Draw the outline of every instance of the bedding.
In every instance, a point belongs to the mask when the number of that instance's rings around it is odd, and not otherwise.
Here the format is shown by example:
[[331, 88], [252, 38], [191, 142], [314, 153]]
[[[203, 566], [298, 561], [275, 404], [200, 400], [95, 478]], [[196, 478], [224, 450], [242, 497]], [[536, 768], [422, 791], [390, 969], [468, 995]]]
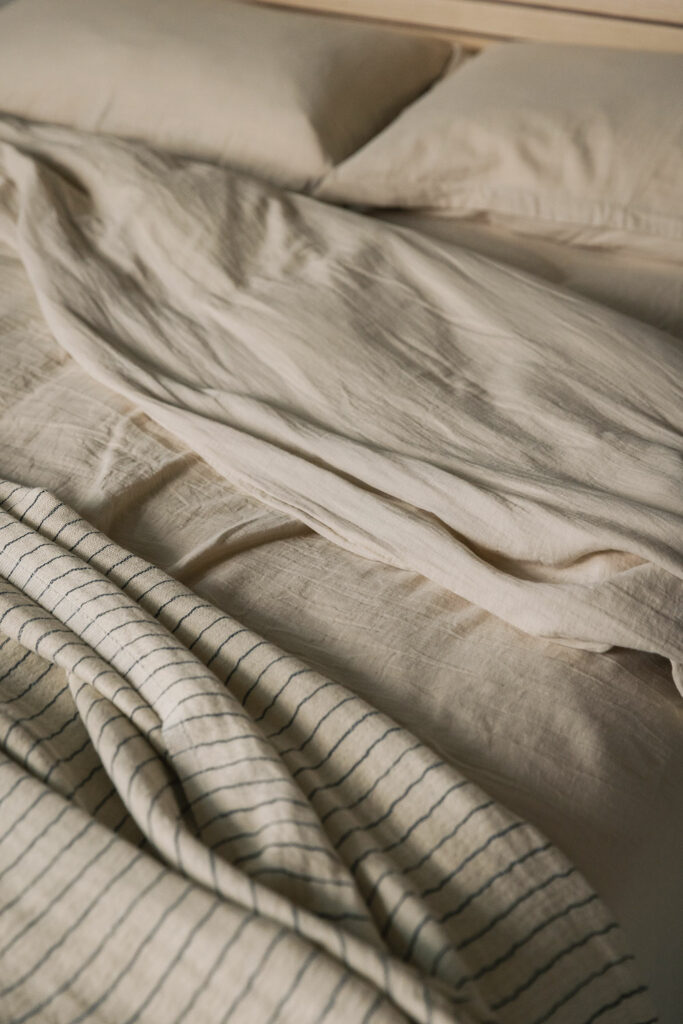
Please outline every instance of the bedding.
[[652, 259], [650, 255], [640, 252], [569, 245], [543, 237], [526, 235], [484, 221], [449, 217], [439, 214], [395, 210], [377, 212], [377, 216], [396, 226], [423, 234], [451, 245], [457, 245], [505, 263], [543, 280], [666, 331], [683, 340], [683, 277], [678, 263]]
[[683, 92], [683, 55], [537, 44], [498, 45], [459, 66], [357, 153], [327, 175], [316, 191], [321, 198], [360, 205], [442, 211], [452, 217], [482, 217], [508, 230], [570, 244], [645, 253], [680, 264], [683, 257], [683, 111], [675, 98]]
[[[667, 336], [489, 262], [305, 200], [286, 197], [218, 169], [161, 158], [139, 147], [2, 121], [3, 357], [3, 489], [3, 670], [7, 680], [5, 881], [7, 940], [22, 969], [2, 978], [13, 1019], [192, 1019], [289, 1019], [524, 1020], [652, 1020], [612, 921], [583, 879], [525, 818], [569, 852], [617, 915], [673, 1022], [680, 978], [665, 945], [676, 932], [678, 866], [681, 720], [667, 663], [649, 651], [658, 637], [674, 655], [678, 585], [672, 570], [677, 510], [666, 423], [678, 353]], [[544, 355], [519, 382], [539, 465], [522, 467], [538, 487], [548, 432], [563, 430], [561, 402], [601, 409], [600, 431], [571, 435], [584, 444], [585, 489], [632, 511], [609, 535], [628, 549], [586, 558], [585, 539], [607, 529], [595, 502], [576, 567], [542, 558], [518, 522], [506, 540], [530, 550], [476, 548], [484, 579], [557, 596], [553, 613], [562, 617], [580, 582], [586, 607], [611, 577], [631, 588], [621, 609], [652, 601], [627, 628], [641, 632], [644, 650], [598, 652], [532, 638], [459, 594], [472, 583], [466, 535], [447, 523], [449, 580], [421, 575], [385, 527], [406, 521], [418, 542], [438, 526], [429, 475], [415, 473], [412, 494], [394, 493], [362, 478], [364, 454], [402, 461], [368, 429], [418, 386], [422, 416], [405, 419], [413, 471], [451, 423], [479, 454], [466, 380], [508, 403], [506, 346], [515, 351], [520, 308], [526, 333], [543, 328]], [[563, 382], [557, 369], [579, 326], [590, 336], [580, 350], [589, 367], [618, 363], [632, 405], [618, 421], [582, 376]], [[250, 785], [282, 788], [303, 817], [280, 824], [238, 796]], [[489, 432], [492, 457], [502, 450], [506, 471], [486, 479], [505, 495], [513, 477], [504, 440]], [[264, 768], [265, 779], [240, 771], [238, 755], [213, 759], [229, 741]], [[558, 424], [552, 425], [535, 382], [555, 375]], [[341, 495], [346, 516], [358, 505], [364, 533], [329, 506]], [[554, 522], [538, 490], [524, 512]], [[74, 602], [73, 585], [93, 587], [94, 604]], [[330, 418], [341, 394], [348, 435]], [[266, 845], [253, 833], [275, 827], [284, 831]], [[611, 428], [624, 449], [599, 448]], [[468, 487], [450, 498], [467, 515]], [[189, 750], [173, 745], [175, 715]], [[473, 919], [483, 936], [452, 930]], [[452, 464], [437, 479], [457, 488]], [[341, 903], [344, 925], [323, 916]], [[225, 839], [230, 852], [217, 856], [207, 848]], [[583, 634], [562, 638], [593, 647]], [[354, 463], [338, 461], [350, 444]]]
[[289, 187], [302, 189], [367, 141], [437, 77], [454, 51], [447, 42], [359, 24], [336, 24], [323, 17], [295, 14], [223, 0], [91, 0], [17, 0], [0, 13], [0, 110], [25, 117], [144, 140], [163, 149], [221, 161]]
[[[4, 801], [10, 826], [4, 871], [13, 909], [3, 933], [3, 1000], [5, 1020], [134, 1018], [238, 1020], [355, 1019], [444, 1021], [576, 1019], [617, 1009], [631, 1020], [653, 1019], [643, 985], [633, 983], [628, 957], [614, 942], [616, 926], [587, 885], [550, 844], [362, 700], [279, 651], [147, 563], [118, 547], [44, 490], [2, 485], [2, 616], [6, 675], [23, 666], [15, 701], [31, 690], [34, 715], [7, 717]], [[69, 754], [58, 760], [35, 758], [33, 775], [16, 764], [72, 726]], [[63, 765], [87, 754], [89, 773], [59, 772]], [[38, 717], [42, 727], [38, 736], [21, 728]], [[104, 765], [103, 785], [87, 787]], [[516, 932], [508, 921], [522, 908]], [[267, 984], [253, 984], [267, 969]]]
[[176, 164], [99, 139], [86, 151], [72, 137], [7, 125], [5, 165], [23, 257], [47, 319], [65, 349], [98, 379], [133, 400], [161, 425], [180, 437], [236, 485], [356, 552], [421, 574], [528, 632], [600, 650], [619, 644], [668, 657], [679, 686], [683, 639], [672, 611], [680, 609], [680, 461], [677, 456], [683, 355], [671, 338], [596, 306], [585, 306], [530, 279], [467, 254], [408, 239], [302, 197], [288, 197], [215, 168]]

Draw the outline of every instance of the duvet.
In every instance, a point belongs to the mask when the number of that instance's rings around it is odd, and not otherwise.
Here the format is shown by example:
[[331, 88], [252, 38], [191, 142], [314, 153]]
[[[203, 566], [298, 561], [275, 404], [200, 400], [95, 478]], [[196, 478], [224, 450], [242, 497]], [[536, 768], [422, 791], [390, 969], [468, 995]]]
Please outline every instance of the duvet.
[[[654, 1019], [612, 919], [585, 881], [550, 842], [371, 704], [219, 610], [155, 566], [120, 547], [48, 491], [17, 478], [3, 482], [0, 546], [3, 703], [2, 966], [0, 1005], [7, 1020], [183, 1020], [648, 1021]], [[680, 355], [672, 338], [475, 256], [282, 193], [214, 167], [168, 160], [141, 148], [3, 120], [0, 228], [5, 245], [19, 255], [55, 340], [77, 366], [172, 435], [268, 513], [273, 536], [308, 528], [352, 553], [421, 577], [527, 633], [595, 652], [619, 645], [668, 658], [680, 684]]]

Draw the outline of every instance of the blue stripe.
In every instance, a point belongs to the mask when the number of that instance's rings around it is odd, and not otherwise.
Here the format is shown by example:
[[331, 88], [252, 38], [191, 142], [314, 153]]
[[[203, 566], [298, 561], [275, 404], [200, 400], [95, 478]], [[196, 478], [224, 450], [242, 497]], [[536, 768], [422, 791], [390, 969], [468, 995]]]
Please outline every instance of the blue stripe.
[[388, 767], [377, 777], [372, 785], [363, 793], [358, 796], [352, 803], [342, 806], [335, 806], [331, 808], [321, 816], [320, 820], [323, 825], [335, 814], [344, 811], [349, 812], [357, 807], [374, 792], [377, 787], [398, 765], [405, 757], [421, 747], [421, 743], [417, 742], [411, 746], [404, 748], [399, 755], [397, 755]]
[[[476, 815], [492, 806], [493, 801], [489, 800], [470, 810], [449, 832], [444, 835], [438, 843], [427, 851], [412, 865], [400, 868], [389, 869], [383, 872], [375, 879], [366, 899], [368, 906], [373, 902], [381, 884], [387, 877], [399, 875], [404, 876], [422, 867], [444, 844], [450, 840]], [[381, 933], [383, 938], [391, 925], [392, 916], [398, 909], [403, 900], [402, 896], [400, 901], [393, 909]], [[413, 824], [413, 829], [433, 813], [428, 811], [426, 815]], [[384, 853], [389, 851], [384, 849], [378, 852]]]
[[246, 830], [234, 834], [221, 840], [212, 847], [214, 850], [231, 842], [255, 837], [272, 828], [285, 825], [291, 825], [300, 828], [305, 828], [318, 830], [319, 826], [317, 822], [313, 821], [308, 822], [293, 818], [285, 818], [283, 819], [275, 819], [253, 830]]
[[346, 831], [336, 840], [334, 845], [337, 849], [353, 834], [360, 831], [364, 833], [369, 831], [382, 823], [389, 818], [400, 802], [416, 787], [421, 784], [429, 773], [434, 770], [443, 766], [443, 762], [436, 762], [425, 768], [419, 777], [415, 779], [405, 788], [403, 792], [390, 803], [385, 812], [372, 822], [354, 826]]
[[[479, 930], [457, 944], [454, 950], [459, 951], [482, 937], [486, 934], [528, 899], [549, 886], [554, 882], [568, 877], [576, 871], [575, 867], [570, 867], [564, 871], [555, 873], [536, 885], [513, 901], [507, 908], [488, 920], [488, 923]], [[443, 948], [434, 960], [430, 968], [430, 974], [435, 974], [441, 961], [446, 954], [453, 951], [450, 945]], [[442, 923], [459, 912], [459, 907], [454, 910], [443, 914], [440, 920]]]
[[562, 959], [583, 946], [593, 939], [604, 936], [618, 927], [613, 921], [600, 929], [591, 931], [556, 953], [552, 958], [535, 970], [525, 981], [521, 983], [510, 993], [505, 997], [490, 1005], [492, 1009], [498, 1010], [514, 1001], [524, 992], [534, 985], [540, 978], [554, 967]]
[[[557, 1013], [557, 1011], [565, 1006], [582, 990], [587, 987], [594, 981], [608, 973], [613, 968], [621, 965], [633, 959], [631, 955], [624, 955], [607, 963], [600, 969], [589, 974], [579, 983], [570, 990], [560, 999], [554, 1003], [544, 1015], [535, 1019], [532, 1024], [543, 1024]], [[645, 991], [645, 987], [640, 985], [639, 989], [634, 990], [617, 1000], [615, 1006], [624, 999]], [[599, 1015], [606, 1011], [604, 1007], [597, 1012]], [[596, 1019], [594, 1014], [590, 1020]]]
[[226, 940], [206, 974], [196, 986], [191, 998], [179, 1012], [171, 1024], [177, 1024], [186, 1019], [188, 1015], [193, 1009], [200, 994], [209, 988], [210, 983], [232, 947], [237, 943], [250, 923], [256, 919], [256, 911], [250, 911], [243, 919], [230, 937]]
[[350, 866], [350, 870], [354, 873], [360, 863], [368, 857], [377, 853], [384, 854], [393, 850], [404, 843], [407, 838], [421, 825], [428, 820], [437, 808], [441, 806], [448, 797], [454, 792], [469, 784], [467, 780], [462, 780], [451, 785], [425, 813], [413, 821], [410, 827], [397, 839], [387, 846], [379, 849], [374, 848], [365, 851], [356, 858]]
[[278, 944], [284, 939], [287, 934], [287, 930], [282, 926], [277, 932], [268, 945], [255, 969], [246, 981], [239, 994], [235, 997], [230, 1005], [221, 1019], [221, 1024], [225, 1024], [230, 1018], [239, 1004], [243, 1001], [252, 987], [256, 979], [260, 976], [267, 961]]
[[[47, 948], [39, 959], [33, 962], [29, 971], [22, 976], [15, 979], [13, 983], [0, 991], [0, 995], [6, 995], [22, 985], [32, 977], [36, 972], [56, 951], [60, 949], [104, 895], [141, 859], [143, 855], [138, 853], [115, 875], [108, 881], [106, 885], [81, 912], [72, 925], [68, 926], [62, 937]], [[30, 1012], [28, 1016], [33, 1016], [51, 1002], [55, 995], [69, 987], [69, 983], [65, 984], [42, 1005]], [[78, 976], [95, 956], [96, 952], [81, 966], [74, 978]], [[102, 946], [111, 937], [112, 931], [102, 941]], [[69, 890], [76, 882], [72, 882], [62, 894]], [[163, 874], [163, 868], [156, 877], [157, 881]]]
[[456, 984], [457, 989], [466, 983], [476, 981], [489, 972], [496, 969], [509, 959], [524, 945], [551, 924], [566, 916], [574, 910], [582, 908], [597, 900], [597, 895], [592, 893], [581, 900], [571, 903], [558, 912], [545, 919], [516, 941], [502, 954], [494, 960], [483, 966], [476, 973], [461, 978]]
[[321, 951], [313, 949], [306, 957], [300, 966], [290, 985], [289, 989], [285, 992], [273, 1010], [266, 1023], [267, 1024], [273, 1024], [281, 1020], [281, 1014], [284, 1007], [291, 998], [304, 975], [312, 963], [321, 956]]
[[69, 1024], [78, 1024], [95, 1011], [107, 1000], [110, 995], [118, 986], [130, 968], [132, 964], [141, 954], [143, 950], [153, 939], [163, 923], [192, 892], [193, 884], [189, 883], [181, 892], [171, 904], [165, 907], [164, 911], [144, 938], [138, 945], [126, 964], [118, 973], [112, 982], [102, 992], [98, 999], [93, 1002], [77, 1016], [72, 1018]]

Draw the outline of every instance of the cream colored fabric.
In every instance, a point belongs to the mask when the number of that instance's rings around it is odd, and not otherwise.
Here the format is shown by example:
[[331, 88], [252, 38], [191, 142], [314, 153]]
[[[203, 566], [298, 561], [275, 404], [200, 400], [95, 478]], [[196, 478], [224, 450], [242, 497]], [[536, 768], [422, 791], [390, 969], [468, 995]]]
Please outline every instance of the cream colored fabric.
[[683, 251], [683, 56], [536, 44], [497, 46], [467, 62], [407, 109], [384, 132], [324, 179], [317, 193], [324, 198], [364, 205], [438, 209], [454, 216], [484, 216], [511, 229], [574, 244], [633, 249], [681, 262]]
[[[679, 859], [681, 817], [674, 814], [683, 784], [681, 716], [664, 662], [635, 652], [590, 653], [533, 640], [423, 578], [342, 551], [297, 522], [238, 493], [189, 450], [157, 427], [138, 409], [93, 381], [54, 343], [42, 321], [21, 264], [0, 245], [0, 474], [52, 489], [126, 547], [163, 566], [245, 626], [351, 691], [407, 728], [469, 778], [551, 836], [589, 878], [627, 930], [627, 943], [639, 956], [639, 972], [652, 981], [654, 999], [666, 1024], [678, 1024], [681, 878]], [[189, 945], [161, 986], [162, 1006], [175, 979], [186, 988], [163, 1023], [177, 1018], [189, 1001], [200, 969], [210, 975], [202, 1011], [219, 995], [227, 930], [223, 909], [214, 916]], [[99, 916], [83, 919], [80, 934], [97, 953], [91, 970], [74, 979], [72, 993], [89, 984], [100, 963], [113, 982], [123, 949], [134, 951], [172, 903], [167, 890], [158, 897], [151, 891], [135, 916], [123, 920], [110, 946], [104, 945]], [[159, 978], [170, 949], [182, 947], [202, 898], [189, 894], [141, 950], [142, 975], [156, 962]], [[68, 899], [55, 904], [50, 936], [111, 881], [106, 860], [99, 875], [94, 864]], [[46, 770], [87, 739], [77, 723], [34, 749], [26, 763]], [[96, 847], [74, 845], [45, 877], [50, 900], [58, 890], [57, 878], [73, 879]], [[50, 785], [78, 786], [98, 763], [90, 747], [49, 775]], [[55, 668], [45, 681], [9, 707], [19, 717], [39, 711], [63, 683]], [[86, 820], [75, 811], [30, 847], [41, 867], [53, 858], [60, 826], [72, 836]], [[151, 879], [149, 859], [139, 858], [112, 893], [120, 914], [137, 890], [137, 871]], [[88, 815], [108, 792], [102, 773], [77, 792]], [[12, 700], [37, 667], [30, 657], [5, 680], [3, 695]], [[113, 992], [111, 1007], [147, 994], [139, 974]], [[51, 733], [56, 705], [22, 729]], [[113, 795], [97, 814], [106, 825], [124, 813]], [[13, 829], [12, 848], [21, 853], [42, 827], [37, 816], [30, 838]], [[36, 882], [22, 898], [45, 912], [44, 891]], [[28, 779], [22, 783], [24, 806], [43, 791]], [[162, 874], [163, 884], [179, 895], [182, 878]], [[602, 1019], [624, 1022], [623, 1001]], [[4, 647], [7, 668], [24, 655]], [[59, 798], [43, 796], [43, 804], [60, 811]], [[144, 1008], [142, 1020], [151, 1020], [159, 1004]], [[112, 839], [111, 856], [129, 855]], [[63, 694], [58, 713], [72, 714]], [[100, 826], [94, 823], [87, 834], [100, 840]], [[71, 957], [72, 948], [59, 947], [58, 955]], [[123, 1009], [112, 1020], [127, 1019]], [[213, 928], [226, 929], [217, 940]]]
[[634, 981], [609, 915], [570, 864], [531, 827], [508, 813], [412, 737], [351, 693], [270, 645], [153, 567], [113, 544], [48, 493], [2, 482], [0, 488], [0, 658], [4, 684], [0, 885], [3, 915], [0, 1003], [4, 1021], [222, 1021], [351, 1020], [447, 1022], [571, 1022], [596, 1016], [631, 1022], [653, 1019], [643, 986]]
[[582, 296], [664, 330], [683, 340], [683, 277], [679, 262], [653, 260], [648, 254], [637, 250], [594, 248], [568, 245], [548, 238], [520, 234], [503, 226], [474, 219], [455, 218], [442, 214], [399, 211], [382, 211], [376, 215], [394, 224], [498, 260]]
[[0, 12], [0, 111], [89, 130], [142, 139], [162, 149], [216, 159], [289, 187], [302, 188], [367, 141], [439, 74], [453, 51], [447, 43], [360, 25], [331, 23], [328, 19], [219, 0], [92, 0], [19, 0]]
[[34, 131], [4, 124], [3, 164], [10, 209], [6, 220], [58, 343], [97, 379], [132, 400], [244, 491], [303, 521], [351, 551], [421, 574], [529, 633], [597, 649], [620, 645], [669, 657], [681, 683], [681, 489], [679, 453], [683, 354], [672, 338], [472, 255], [408, 237], [305, 198], [288, 197], [220, 169], [172, 163], [122, 144], [96, 140], [86, 150], [78, 137], [52, 129]]

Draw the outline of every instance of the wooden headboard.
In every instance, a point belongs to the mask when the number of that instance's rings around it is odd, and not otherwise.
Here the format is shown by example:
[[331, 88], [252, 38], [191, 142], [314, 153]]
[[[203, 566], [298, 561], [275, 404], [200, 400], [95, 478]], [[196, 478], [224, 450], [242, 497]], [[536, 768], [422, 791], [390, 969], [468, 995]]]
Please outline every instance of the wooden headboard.
[[495, 41], [517, 39], [683, 52], [683, 0], [251, 0], [277, 6], [313, 11], [350, 18], [385, 22], [442, 35], [479, 47]]

